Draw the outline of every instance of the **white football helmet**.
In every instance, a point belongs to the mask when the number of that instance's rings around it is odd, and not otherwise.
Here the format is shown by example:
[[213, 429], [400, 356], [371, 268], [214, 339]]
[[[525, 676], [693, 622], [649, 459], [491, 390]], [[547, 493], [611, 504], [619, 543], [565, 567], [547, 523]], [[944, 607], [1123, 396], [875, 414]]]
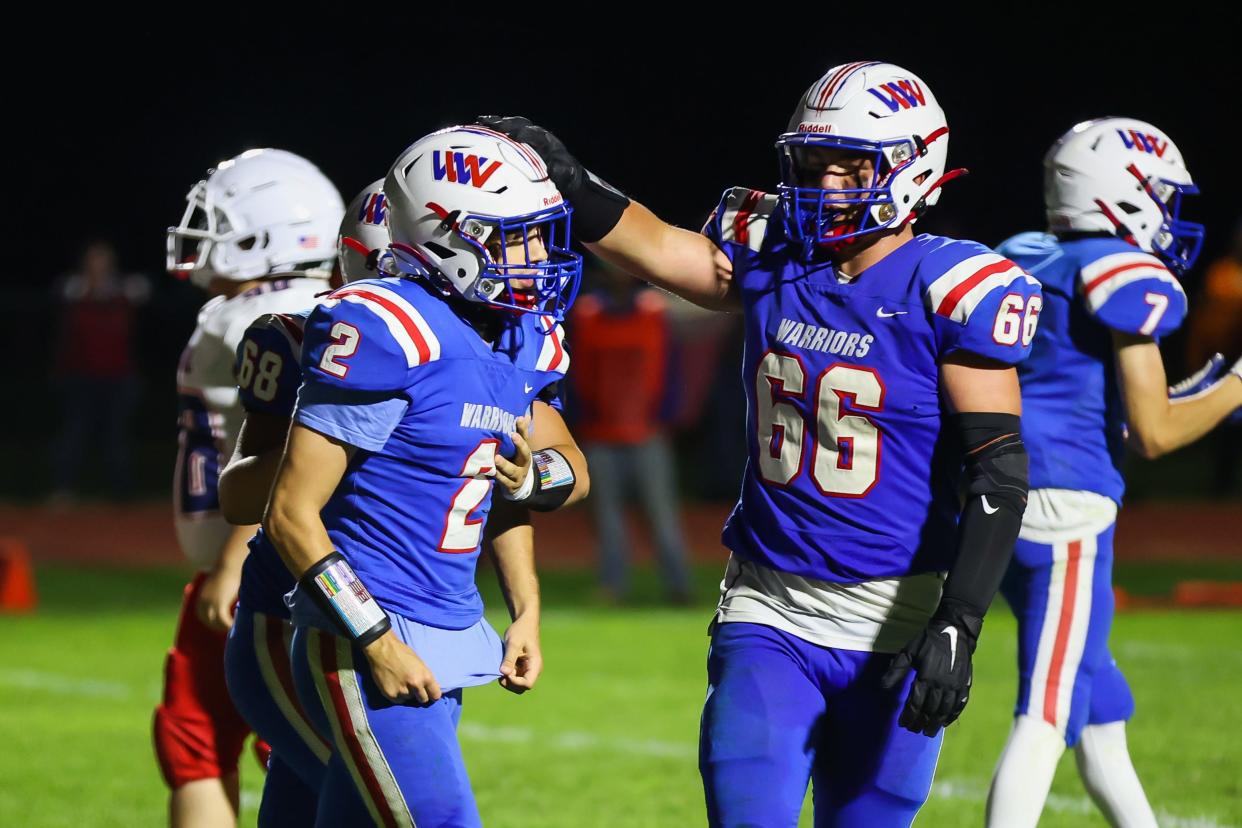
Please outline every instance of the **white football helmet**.
[[1158, 257], [1180, 274], [1190, 267], [1198, 256], [1204, 236], [1204, 225], [1182, 220], [1179, 216], [1183, 196], [1199, 193], [1179, 151], [1168, 136], [1151, 124], [1131, 118], [1099, 118], [1078, 124], [1059, 139], [1045, 155], [1045, 201], [1050, 231], [1102, 232], [1114, 234]]
[[[549, 178], [543, 160], [528, 146], [480, 125], [449, 127], [418, 140], [397, 159], [383, 184], [389, 207], [389, 227], [393, 265], [404, 274], [429, 278], [441, 290], [468, 300], [519, 311], [540, 313], [561, 321], [577, 293], [583, 260], [570, 248], [570, 217], [572, 210]], [[521, 242], [525, 250], [520, 261], [509, 261], [507, 247]], [[531, 288], [513, 283], [533, 281]]]
[[191, 189], [186, 198], [187, 207], [179, 225], [167, 230], [167, 269], [175, 275], [185, 277], [204, 288], [215, 278], [243, 281], [330, 261], [335, 255], [336, 232], [345, 208], [337, 189], [315, 165], [296, 154], [276, 149], [252, 149], [221, 163]]
[[339, 229], [337, 244], [337, 262], [341, 276], [346, 283], [380, 275], [390, 275], [388, 266], [389, 260], [388, 205], [383, 190], [384, 178], [371, 183], [356, 196], [347, 207]]
[[[779, 191], [790, 236], [811, 244], [835, 246], [866, 235], [898, 229], [917, 218], [939, 198], [941, 186], [966, 170], [946, 172], [948, 129], [944, 113], [925, 83], [911, 72], [889, 63], [866, 61], [835, 66], [808, 89], [792, 116], [787, 132], [777, 140], [782, 181]], [[824, 189], [819, 186], [821, 175], [809, 161], [809, 147], [822, 147], [872, 155], [874, 173], [870, 186], [853, 189]]]

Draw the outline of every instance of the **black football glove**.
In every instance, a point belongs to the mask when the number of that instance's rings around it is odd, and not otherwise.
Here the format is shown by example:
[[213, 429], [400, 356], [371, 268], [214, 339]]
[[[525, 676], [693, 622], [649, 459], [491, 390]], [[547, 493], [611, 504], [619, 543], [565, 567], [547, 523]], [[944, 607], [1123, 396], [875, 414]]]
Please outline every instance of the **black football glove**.
[[501, 116], [483, 115], [476, 118], [478, 124], [507, 135], [517, 141], [528, 145], [541, 157], [548, 169], [549, 178], [574, 209], [572, 224], [575, 236], [582, 242], [595, 242], [607, 235], [619, 221], [630, 200], [623, 194], [590, 172], [568, 151], [563, 142], [552, 133], [521, 116]]
[[912, 668], [916, 674], [898, 722], [902, 727], [930, 737], [957, 719], [966, 706], [972, 681], [972, 658], [982, 623], [981, 617], [951, 604], [947, 606], [942, 604], [923, 631], [895, 656], [881, 683], [887, 691], [900, 686]]

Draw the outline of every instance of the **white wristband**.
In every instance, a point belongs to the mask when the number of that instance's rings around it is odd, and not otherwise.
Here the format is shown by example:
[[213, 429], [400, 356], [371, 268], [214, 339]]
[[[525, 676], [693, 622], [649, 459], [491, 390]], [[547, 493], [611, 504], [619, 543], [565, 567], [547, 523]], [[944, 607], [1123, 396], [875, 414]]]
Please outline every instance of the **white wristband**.
[[526, 475], [521, 486], [517, 492], [513, 492], [507, 487], [503, 487], [502, 491], [502, 495], [505, 499], [516, 502], [522, 501], [530, 497], [534, 490], [535, 481], [534, 474], [534, 464], [532, 459], [532, 463], [528, 467]]

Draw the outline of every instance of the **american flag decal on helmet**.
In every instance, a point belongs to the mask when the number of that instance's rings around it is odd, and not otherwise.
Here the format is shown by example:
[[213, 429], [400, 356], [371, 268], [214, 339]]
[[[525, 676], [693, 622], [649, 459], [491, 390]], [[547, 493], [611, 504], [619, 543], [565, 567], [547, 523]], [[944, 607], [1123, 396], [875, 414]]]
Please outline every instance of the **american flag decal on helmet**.
[[319, 237], [316, 235], [302, 235], [298, 237], [298, 243], [300, 247], [307, 248], [315, 248], [319, 246]]

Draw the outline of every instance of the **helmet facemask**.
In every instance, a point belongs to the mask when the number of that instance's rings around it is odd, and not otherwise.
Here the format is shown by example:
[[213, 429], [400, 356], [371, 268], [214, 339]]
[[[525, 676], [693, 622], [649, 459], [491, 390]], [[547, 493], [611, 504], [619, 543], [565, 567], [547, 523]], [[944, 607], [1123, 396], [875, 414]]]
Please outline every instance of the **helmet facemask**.
[[1152, 237], [1152, 252], [1178, 273], [1183, 273], [1193, 265], [1201, 250], [1205, 229], [1203, 224], [1185, 220], [1180, 217], [1183, 197], [1197, 195], [1200, 189], [1192, 183], [1183, 183], [1161, 178], [1152, 180], [1143, 177], [1136, 166], [1132, 165], [1127, 169], [1138, 179], [1143, 190], [1160, 207], [1162, 222]]
[[166, 240], [166, 269], [170, 274], [183, 279], [191, 278], [193, 273], [202, 273], [205, 281], [210, 281], [209, 263], [213, 246], [227, 236], [231, 229], [231, 224], [226, 214], [211, 203], [211, 197], [204, 180], [197, 183], [187, 197], [187, 205], [178, 226], [168, 228]]
[[[835, 248], [856, 242], [859, 238], [899, 229], [918, 218], [926, 207], [938, 200], [940, 187], [966, 170], [953, 170], [934, 180], [929, 180], [935, 173], [934, 161], [929, 157], [929, 144], [947, 134], [947, 129], [941, 128], [925, 139], [919, 137], [872, 141], [828, 134], [787, 133], [777, 140], [782, 182], [778, 189], [790, 237], [801, 241], [809, 248], [814, 245]], [[816, 164], [811, 149], [816, 147], [844, 151], [871, 163], [872, 177], [865, 187], [826, 189], [818, 185], [823, 173], [822, 164]]]
[[436, 205], [428, 205], [440, 218], [443, 243], [432, 241], [420, 245], [440, 261], [436, 262], [415, 247], [394, 242], [391, 248], [393, 263], [398, 271], [407, 275], [432, 277], [441, 289], [465, 299], [513, 312], [536, 313], [561, 322], [574, 300], [580, 284], [582, 259], [570, 246], [570, 207], [562, 203], [534, 213], [508, 217], [446, 211]]
[[[881, 142], [862, 141], [839, 136], [792, 133], [781, 136], [777, 143], [781, 167], [781, 184], [778, 190], [783, 205], [790, 236], [807, 243], [834, 247], [848, 243], [860, 237], [888, 230], [896, 223], [897, 215], [891, 186], [894, 179], [913, 162], [914, 153], [909, 141], [904, 139]], [[814, 147], [845, 151], [862, 161], [861, 170], [870, 165], [871, 176], [865, 187], [824, 189], [820, 184], [825, 164], [815, 159]]]

